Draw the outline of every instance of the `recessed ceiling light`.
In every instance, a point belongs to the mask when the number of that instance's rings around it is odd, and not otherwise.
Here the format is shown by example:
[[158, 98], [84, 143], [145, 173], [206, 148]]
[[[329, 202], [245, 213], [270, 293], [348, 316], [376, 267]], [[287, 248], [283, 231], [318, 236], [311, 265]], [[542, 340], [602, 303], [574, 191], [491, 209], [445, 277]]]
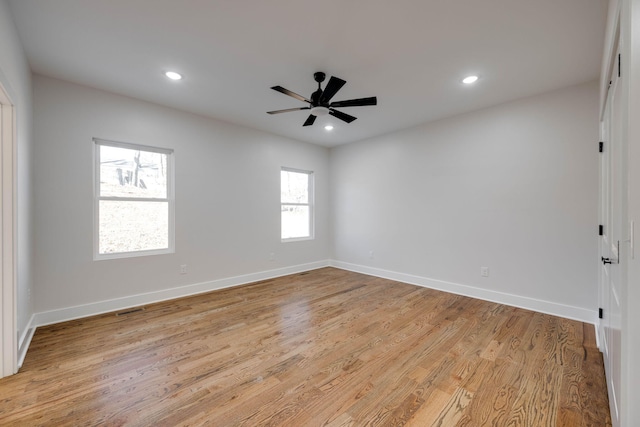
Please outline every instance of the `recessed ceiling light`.
[[334, 129], [335, 128], [331, 125], [326, 125], [324, 128], [325, 130], [330, 131]]
[[182, 79], [182, 75], [176, 72], [172, 71], [167, 71], [166, 73], [165, 71], [165, 76], [172, 80], [180, 80]]
[[466, 84], [471, 84], [477, 81], [478, 80], [478, 76], [474, 75], [471, 75], [466, 77], [461, 81]]

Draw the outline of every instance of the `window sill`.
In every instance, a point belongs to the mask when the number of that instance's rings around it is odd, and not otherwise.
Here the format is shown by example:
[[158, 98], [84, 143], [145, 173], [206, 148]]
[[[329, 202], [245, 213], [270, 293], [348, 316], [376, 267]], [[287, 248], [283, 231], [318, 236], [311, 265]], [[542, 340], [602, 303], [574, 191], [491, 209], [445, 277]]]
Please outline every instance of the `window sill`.
[[305, 241], [314, 240], [314, 237], [312, 236], [308, 236], [310, 237], [305, 237], [291, 238], [281, 239], [282, 244], [283, 243], [294, 242]]
[[98, 261], [114, 259], [131, 258], [156, 255], [171, 254], [175, 253], [175, 251], [172, 247], [167, 249], [149, 250], [144, 251], [124, 252], [117, 253], [99, 254], [94, 254], [94, 261]]

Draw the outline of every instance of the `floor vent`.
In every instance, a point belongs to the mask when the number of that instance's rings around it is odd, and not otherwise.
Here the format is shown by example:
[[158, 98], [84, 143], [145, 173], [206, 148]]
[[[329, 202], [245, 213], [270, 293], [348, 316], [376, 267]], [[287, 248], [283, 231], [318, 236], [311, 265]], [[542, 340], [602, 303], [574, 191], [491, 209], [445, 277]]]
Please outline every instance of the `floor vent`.
[[119, 316], [131, 314], [144, 311], [144, 307], [136, 307], [138, 308], [134, 308], [124, 311], [118, 312], [117, 311], [116, 316]]

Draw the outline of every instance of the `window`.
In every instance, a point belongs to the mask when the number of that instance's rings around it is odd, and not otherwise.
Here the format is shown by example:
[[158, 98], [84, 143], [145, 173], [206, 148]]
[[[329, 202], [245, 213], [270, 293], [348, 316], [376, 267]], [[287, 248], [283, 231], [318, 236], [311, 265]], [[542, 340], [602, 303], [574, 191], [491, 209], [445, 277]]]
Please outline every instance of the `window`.
[[95, 139], [95, 206], [94, 259], [101, 259], [168, 253], [174, 252], [173, 219], [174, 215], [173, 176], [173, 150]]
[[313, 172], [295, 170], [286, 168], [282, 168], [281, 173], [281, 236], [282, 240], [301, 240], [313, 238]]

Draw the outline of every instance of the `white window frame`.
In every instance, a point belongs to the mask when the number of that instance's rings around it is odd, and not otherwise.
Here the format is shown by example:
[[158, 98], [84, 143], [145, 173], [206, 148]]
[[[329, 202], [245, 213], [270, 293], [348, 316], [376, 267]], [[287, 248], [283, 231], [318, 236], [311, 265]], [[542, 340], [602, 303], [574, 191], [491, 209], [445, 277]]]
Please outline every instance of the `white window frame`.
[[[93, 232], [94, 260], [103, 260], [165, 254], [175, 253], [175, 201], [174, 178], [174, 151], [170, 149], [149, 146], [125, 142], [114, 141], [97, 138], [93, 138], [94, 174], [94, 228]], [[160, 249], [123, 252], [103, 254], [99, 254], [99, 203], [103, 200], [130, 201], [141, 202], [168, 202], [168, 247]], [[100, 146], [107, 146], [165, 154], [167, 157], [167, 198], [160, 198], [115, 197], [111, 196], [105, 197], [100, 195]]]
[[[315, 235], [314, 194], [314, 172], [312, 171], [298, 169], [286, 167], [281, 167], [280, 176], [282, 171], [304, 174], [308, 175], [308, 203], [283, 203], [281, 197], [280, 210], [280, 232], [281, 242], [289, 242], [313, 240]], [[282, 238], [282, 206], [309, 206], [309, 236], [288, 238]], [[280, 189], [282, 192], [282, 180], [280, 180]]]

